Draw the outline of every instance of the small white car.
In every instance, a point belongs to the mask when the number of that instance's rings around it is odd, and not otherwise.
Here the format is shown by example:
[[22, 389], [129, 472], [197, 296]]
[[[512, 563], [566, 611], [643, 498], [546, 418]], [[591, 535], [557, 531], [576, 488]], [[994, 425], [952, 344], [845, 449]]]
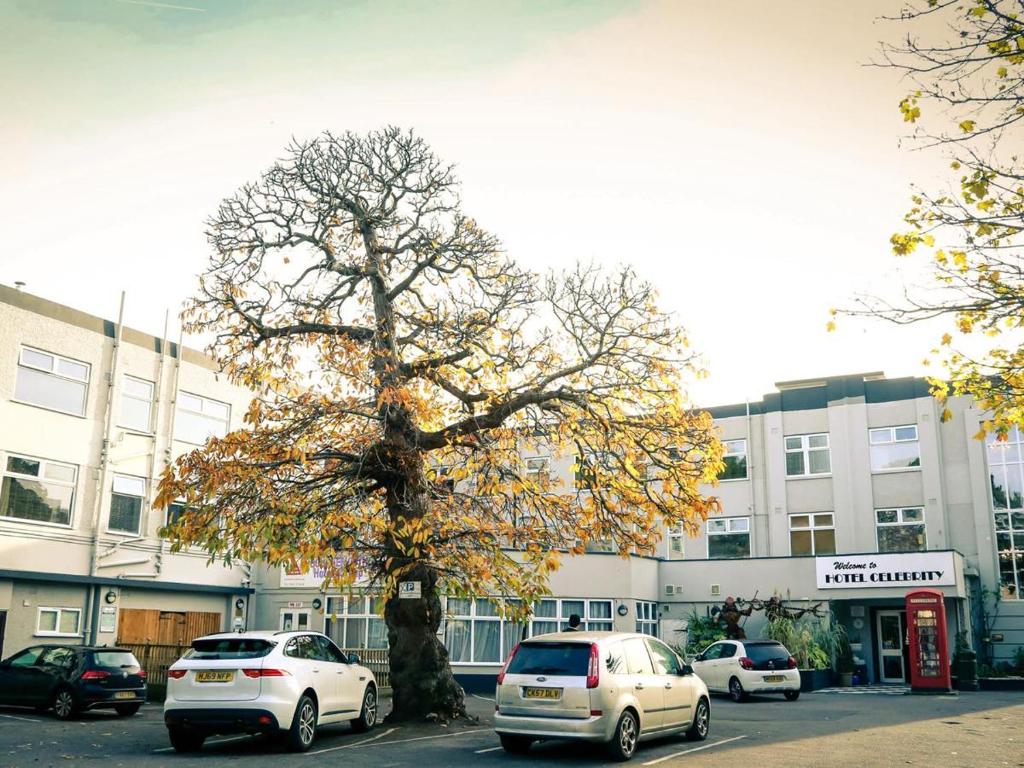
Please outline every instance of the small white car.
[[524, 640], [513, 649], [497, 680], [495, 726], [503, 748], [510, 753], [525, 753], [534, 741], [546, 739], [572, 739], [604, 743], [615, 760], [628, 760], [634, 755], [638, 741], [683, 732], [693, 740], [705, 740], [710, 727], [710, 699], [706, 686], [669, 647], [655, 638], [640, 634], [616, 632], [560, 632]]
[[356, 656], [346, 656], [326, 635], [307, 631], [216, 633], [193, 640], [191, 649], [169, 668], [164, 717], [172, 746], [179, 752], [199, 751], [206, 737], [215, 734], [240, 733], [282, 735], [292, 751], [306, 751], [312, 745], [318, 726], [350, 720], [356, 731], [368, 731], [376, 723], [378, 702], [376, 681], [372, 672], [359, 664]]
[[788, 701], [795, 701], [800, 696], [801, 680], [796, 661], [781, 643], [771, 640], [726, 640], [712, 643], [692, 661], [693, 670], [706, 684], [710, 691], [728, 693], [735, 702], [745, 701], [751, 693], [783, 693]]

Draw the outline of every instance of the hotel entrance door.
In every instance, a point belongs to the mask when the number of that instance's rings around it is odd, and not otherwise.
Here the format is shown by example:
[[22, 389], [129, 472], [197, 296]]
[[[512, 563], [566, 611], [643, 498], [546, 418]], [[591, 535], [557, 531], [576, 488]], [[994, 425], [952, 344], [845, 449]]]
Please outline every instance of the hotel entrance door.
[[876, 616], [876, 621], [879, 667], [879, 681], [883, 683], [906, 683], [906, 649], [907, 631], [905, 610], [878, 610]]

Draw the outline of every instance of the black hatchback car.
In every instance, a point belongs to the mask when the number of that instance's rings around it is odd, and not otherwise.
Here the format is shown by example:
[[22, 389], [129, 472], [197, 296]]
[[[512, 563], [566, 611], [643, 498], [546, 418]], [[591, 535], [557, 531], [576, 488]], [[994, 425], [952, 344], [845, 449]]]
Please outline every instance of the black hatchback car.
[[69, 645], [41, 645], [28, 648], [0, 662], [0, 704], [32, 707], [41, 712], [51, 708], [59, 719], [67, 719], [84, 710], [102, 708], [112, 708], [121, 716], [134, 715], [146, 700], [147, 690], [144, 671], [131, 651], [117, 648]]

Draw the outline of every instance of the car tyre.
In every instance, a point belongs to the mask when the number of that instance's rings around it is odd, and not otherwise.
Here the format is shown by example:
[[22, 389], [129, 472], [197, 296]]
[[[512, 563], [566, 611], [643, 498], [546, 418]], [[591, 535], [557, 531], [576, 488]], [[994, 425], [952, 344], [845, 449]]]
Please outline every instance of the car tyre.
[[501, 746], [505, 752], [512, 754], [524, 754], [528, 752], [532, 744], [533, 739], [528, 737], [510, 734], [499, 734]]
[[799, 698], [800, 694], [799, 689], [794, 691], [788, 691], [784, 692], [785, 699], [788, 701], [795, 701]]
[[744, 689], [738, 678], [732, 677], [729, 682], [729, 694], [732, 700], [738, 703], [746, 701], [749, 697], [749, 695]]
[[187, 753], [200, 751], [206, 738], [203, 734], [177, 727], [169, 729], [168, 733], [171, 744], [176, 753]]
[[622, 762], [630, 760], [635, 753], [639, 734], [639, 722], [636, 714], [629, 710], [625, 710], [619, 718], [612, 738], [607, 746], [609, 754], [615, 761]]
[[287, 732], [285, 741], [289, 750], [295, 752], [306, 752], [311, 746], [316, 736], [317, 712], [316, 704], [309, 696], [303, 695], [298, 701], [291, 726]]
[[57, 689], [53, 696], [51, 706], [56, 717], [61, 720], [69, 720], [74, 717], [79, 713], [79, 705], [74, 693], [70, 688], [63, 687]]
[[706, 739], [709, 733], [710, 723], [710, 706], [707, 698], [701, 697], [699, 700], [695, 709], [693, 721], [690, 728], [686, 732], [686, 739], [693, 741], [702, 741]]
[[368, 732], [373, 728], [377, 721], [377, 715], [378, 701], [375, 686], [369, 685], [364, 693], [362, 705], [359, 715], [352, 723], [352, 728], [357, 732]]
[[135, 715], [139, 710], [142, 704], [137, 703], [133, 704], [124, 704], [115, 706], [115, 711], [118, 716], [123, 717], [127, 717]]

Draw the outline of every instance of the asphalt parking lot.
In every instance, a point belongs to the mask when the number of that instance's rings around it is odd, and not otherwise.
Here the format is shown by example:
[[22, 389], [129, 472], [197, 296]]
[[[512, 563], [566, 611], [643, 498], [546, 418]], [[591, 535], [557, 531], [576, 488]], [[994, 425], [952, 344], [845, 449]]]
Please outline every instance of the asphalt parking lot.
[[[756, 697], [743, 705], [715, 696], [710, 738], [697, 744], [678, 737], [642, 744], [631, 764], [638, 766], [706, 766], [723, 764], [767, 768], [825, 764], [833, 766], [1024, 766], [1024, 693], [976, 693], [937, 697], [815, 693], [790, 703], [779, 697]], [[370, 734], [356, 734], [345, 725], [324, 728], [310, 752], [298, 755], [251, 737], [213, 737], [198, 755], [177, 756], [169, 747], [159, 705], [148, 704], [133, 718], [121, 718], [103, 712], [87, 713], [68, 723], [27, 710], [0, 707], [0, 766], [175, 766], [181, 768], [243, 765], [247, 768], [305, 766], [327, 764], [372, 768], [414, 765], [420, 768], [469, 764], [492, 767], [533, 764], [546, 766], [609, 765], [599, 747], [553, 742], [535, 745], [526, 757], [506, 756], [489, 726], [493, 704], [485, 697], [473, 697], [468, 700], [478, 723], [400, 725], [379, 724]]]

